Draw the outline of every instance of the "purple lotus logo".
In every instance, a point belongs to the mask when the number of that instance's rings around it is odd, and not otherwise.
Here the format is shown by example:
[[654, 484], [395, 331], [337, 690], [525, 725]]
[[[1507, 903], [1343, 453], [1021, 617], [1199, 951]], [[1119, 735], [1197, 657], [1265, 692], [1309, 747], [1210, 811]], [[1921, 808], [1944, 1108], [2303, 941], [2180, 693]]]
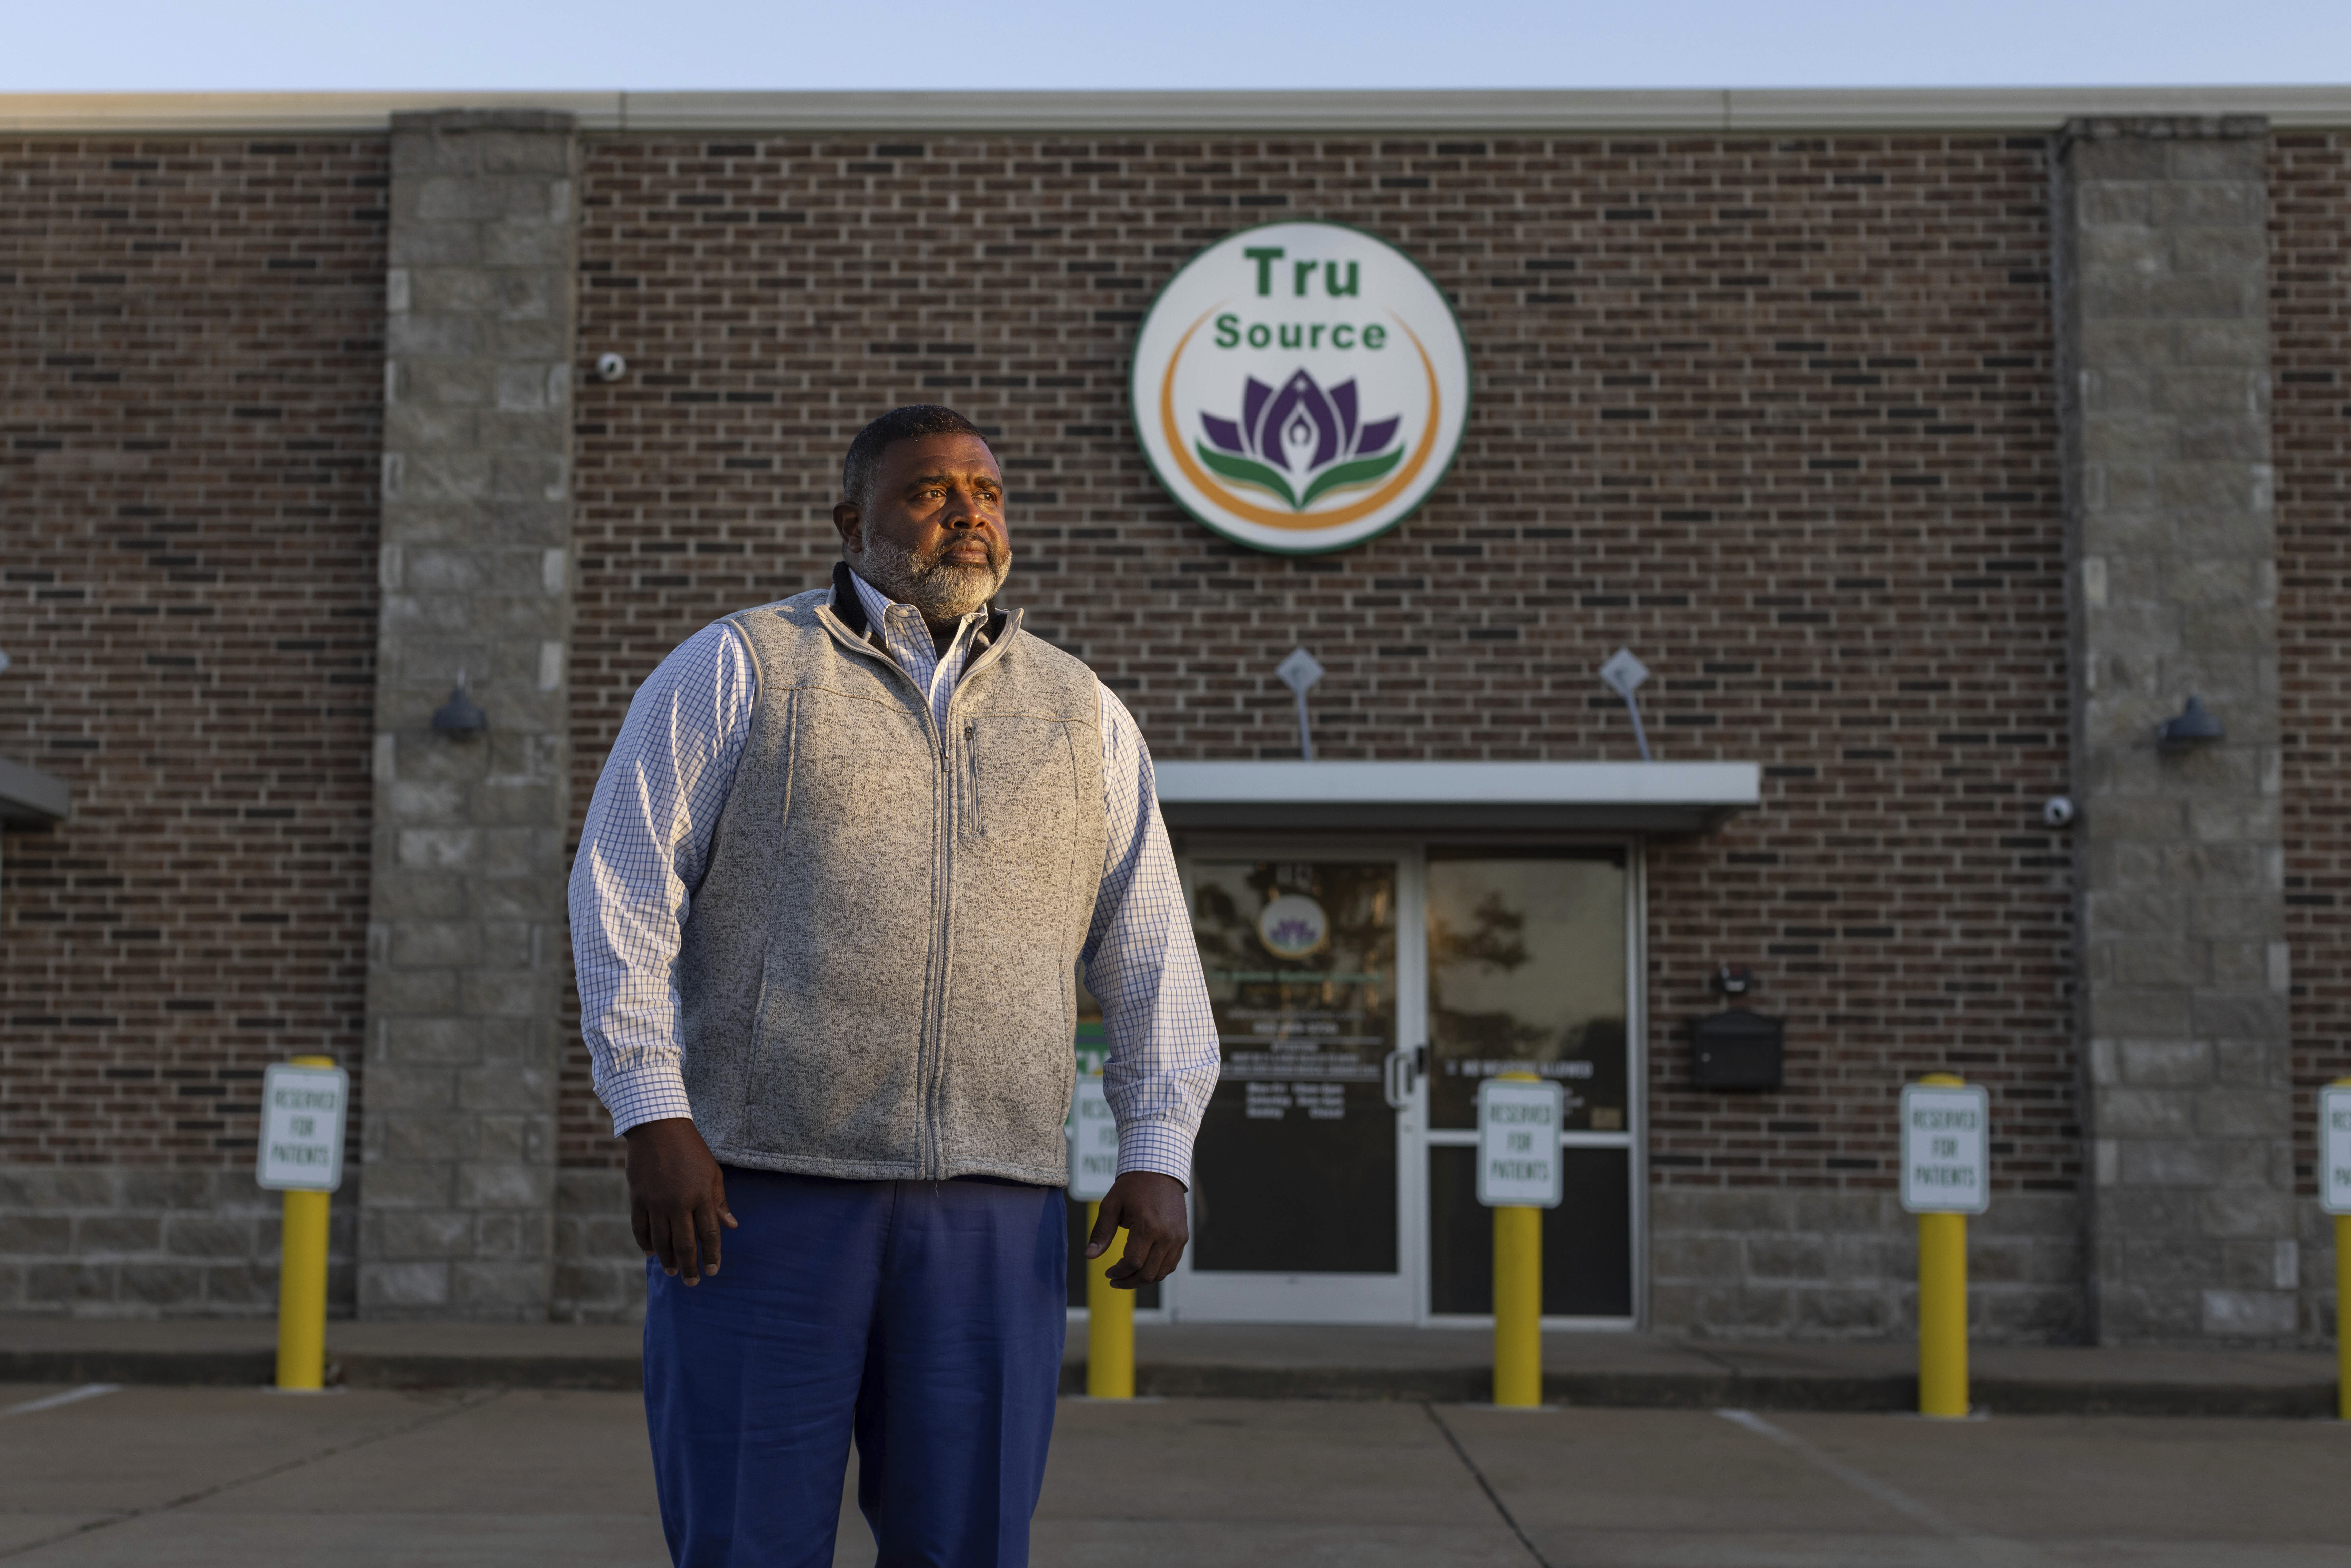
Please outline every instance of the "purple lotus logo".
[[1320, 951], [1329, 941], [1331, 924], [1327, 913], [1318, 901], [1302, 894], [1284, 894], [1270, 900], [1260, 912], [1257, 926], [1261, 941], [1274, 956], [1288, 959], [1302, 958]]
[[1399, 417], [1360, 423], [1355, 382], [1352, 378], [1326, 391], [1301, 367], [1277, 392], [1251, 375], [1245, 382], [1238, 422], [1200, 414], [1207, 440], [1195, 444], [1197, 455], [1208, 468], [1228, 480], [1268, 491], [1299, 512], [1332, 491], [1372, 484], [1386, 476], [1404, 457], [1403, 444], [1395, 444]]

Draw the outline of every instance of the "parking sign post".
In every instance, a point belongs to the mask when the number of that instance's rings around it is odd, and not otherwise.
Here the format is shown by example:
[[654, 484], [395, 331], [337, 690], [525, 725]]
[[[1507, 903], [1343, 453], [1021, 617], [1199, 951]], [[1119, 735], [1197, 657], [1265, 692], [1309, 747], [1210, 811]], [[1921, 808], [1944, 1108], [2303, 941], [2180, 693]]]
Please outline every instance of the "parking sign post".
[[319, 1392], [324, 1386], [324, 1343], [330, 1195], [340, 1186], [349, 1087], [348, 1074], [325, 1056], [301, 1056], [266, 1070], [261, 1131], [256, 1154], [256, 1179], [261, 1187], [284, 1191], [276, 1386], [284, 1392]]
[[1524, 1072], [1506, 1072], [1483, 1081], [1479, 1089], [1479, 1202], [1492, 1208], [1494, 1251], [1494, 1405], [1531, 1409], [1541, 1404], [1541, 1209], [1557, 1207], [1563, 1197], [1560, 1151], [1562, 1103], [1562, 1087]]
[[[1113, 1289], [1107, 1277], [1111, 1265], [1123, 1255], [1128, 1232], [1121, 1228], [1102, 1254], [1086, 1264], [1088, 1322], [1087, 1395], [1092, 1398], [1131, 1399], [1134, 1395], [1134, 1291]], [[1071, 1144], [1070, 1197], [1087, 1202], [1087, 1228], [1090, 1236], [1100, 1217], [1100, 1202], [1114, 1182], [1119, 1149], [1116, 1125], [1098, 1071], [1081, 1072], [1076, 1082], [1071, 1116]]]
[[1970, 1411], [1967, 1325], [1966, 1216], [1988, 1207], [1988, 1092], [1951, 1074], [1935, 1073], [1902, 1089], [1901, 1101], [1902, 1206], [1918, 1216], [1919, 1413], [1931, 1417], [1964, 1418]]

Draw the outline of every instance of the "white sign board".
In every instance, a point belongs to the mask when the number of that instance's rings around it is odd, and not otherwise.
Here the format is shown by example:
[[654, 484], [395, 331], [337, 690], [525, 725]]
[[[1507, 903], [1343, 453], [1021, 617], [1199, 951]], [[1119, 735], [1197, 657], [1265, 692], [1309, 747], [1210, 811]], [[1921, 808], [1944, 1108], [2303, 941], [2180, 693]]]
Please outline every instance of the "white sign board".
[[280, 1063], [266, 1068], [264, 1079], [261, 1133], [257, 1148], [256, 1180], [264, 1189], [334, 1191], [340, 1186], [349, 1093], [348, 1073], [340, 1068], [319, 1068]]
[[1212, 243], [1176, 270], [1144, 316], [1131, 350], [1131, 407], [1144, 455], [1172, 497], [1211, 528], [1249, 547], [1280, 553], [1322, 553], [1355, 545], [1398, 524], [1435, 489], [1464, 441], [1473, 384], [1466, 339], [1443, 289], [1407, 255], [1374, 233], [1303, 218], [1232, 233]]
[[1901, 1090], [1901, 1199], [1904, 1209], [1916, 1213], [1938, 1212], [1983, 1213], [1989, 1207], [1989, 1092], [1980, 1087], [1911, 1084]]
[[2351, 1214], [2351, 1083], [2325, 1086], [2319, 1091], [2319, 1116], [2320, 1193], [2324, 1210], [2335, 1214]]
[[1478, 1097], [1479, 1157], [1477, 1193], [1479, 1203], [1489, 1207], [1556, 1207], [1563, 1199], [1563, 1177], [1559, 1142], [1562, 1115], [1562, 1090], [1557, 1082], [1487, 1078], [1480, 1082]]
[[1077, 1078], [1071, 1115], [1070, 1197], [1080, 1201], [1095, 1202], [1105, 1197], [1115, 1180], [1119, 1155], [1119, 1140], [1116, 1124], [1105, 1096], [1103, 1080], [1098, 1075], [1082, 1073]]

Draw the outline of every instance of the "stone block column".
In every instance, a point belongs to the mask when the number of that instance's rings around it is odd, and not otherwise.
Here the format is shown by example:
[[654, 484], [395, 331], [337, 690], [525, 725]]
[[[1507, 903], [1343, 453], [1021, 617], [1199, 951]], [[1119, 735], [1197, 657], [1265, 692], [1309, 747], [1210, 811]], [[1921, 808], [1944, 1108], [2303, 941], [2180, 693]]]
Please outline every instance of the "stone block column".
[[[363, 1317], [530, 1321], [547, 1316], [551, 1281], [559, 992], [564, 971], [570, 555], [571, 362], [575, 335], [578, 142], [569, 117], [537, 112], [447, 112], [394, 117], [392, 134], [380, 632], [359, 1310]], [[434, 728], [462, 673], [487, 726], [469, 737]]]
[[[2094, 1322], [2102, 1343], [2285, 1342], [2294, 1333], [2297, 1263], [2289, 1132], [2288, 959], [2283, 924], [2277, 631], [2270, 423], [2265, 122], [2253, 118], [2077, 120], [2060, 137], [2053, 216], [2072, 591], [2073, 768], [2079, 816], [2081, 1000], [2095, 1187], [2090, 1209]], [[2225, 725], [2225, 740], [2167, 752], [2157, 729], [2194, 695]]]

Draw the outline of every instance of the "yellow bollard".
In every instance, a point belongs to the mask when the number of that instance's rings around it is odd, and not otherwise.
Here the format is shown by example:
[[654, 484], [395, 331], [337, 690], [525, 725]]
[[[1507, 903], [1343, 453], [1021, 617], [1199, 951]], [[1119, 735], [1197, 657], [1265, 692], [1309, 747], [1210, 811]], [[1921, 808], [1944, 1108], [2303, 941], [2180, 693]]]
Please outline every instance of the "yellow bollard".
[[[2338, 1419], [2351, 1423], [2351, 1212], [2334, 1215], [2334, 1237], [2337, 1289], [2336, 1301], [2338, 1369]], [[2322, 1096], [2319, 1137], [2320, 1187], [2322, 1194], [2332, 1194], [2329, 1167], [2335, 1162], [2325, 1095]], [[2334, 1091], [2351, 1089], [2351, 1076], [2335, 1080], [2327, 1088]]]
[[2351, 1302], [2351, 1213], [2341, 1213], [2335, 1217], [2335, 1414], [2338, 1420], [2351, 1420], [2351, 1330], [2344, 1320], [2344, 1302]]
[[[324, 1387], [325, 1322], [330, 1193], [323, 1191], [288, 1190], [283, 1193], [280, 1288], [276, 1386], [281, 1390], [319, 1391]], [[309, 1055], [291, 1058], [294, 1066], [330, 1068], [336, 1064], [331, 1057]]]
[[2346, 1312], [2346, 1303], [2351, 1303], [2351, 1214], [2338, 1214], [2333, 1217], [2337, 1284], [2338, 1418], [2351, 1423], [2351, 1312]]
[[1928, 1213], [1918, 1215], [1919, 1281], [1919, 1412], [1928, 1416], [1964, 1417], [1970, 1413], [1967, 1322], [1966, 1215], [1955, 1213]]
[[[1123, 1228], [1116, 1231], [1109, 1249], [1087, 1264], [1088, 1345], [1087, 1392], [1090, 1398], [1131, 1399], [1134, 1396], [1134, 1291], [1113, 1289], [1107, 1281], [1110, 1265], [1123, 1254], [1129, 1232]], [[1087, 1207], [1088, 1235], [1100, 1218], [1100, 1204], [1092, 1201]]]
[[1541, 1322], [1541, 1210], [1532, 1207], [1497, 1207], [1493, 1208], [1494, 1256], [1494, 1352], [1493, 1402], [1497, 1406], [1538, 1407], [1542, 1402]]
[[[1919, 1413], [1933, 1417], [1965, 1417], [1970, 1412], [1967, 1321], [1966, 1215], [1948, 1212], [1918, 1214], [1918, 1250]], [[1953, 1074], [1933, 1073], [1921, 1078], [1922, 1084], [1959, 1087], [1965, 1081]]]

